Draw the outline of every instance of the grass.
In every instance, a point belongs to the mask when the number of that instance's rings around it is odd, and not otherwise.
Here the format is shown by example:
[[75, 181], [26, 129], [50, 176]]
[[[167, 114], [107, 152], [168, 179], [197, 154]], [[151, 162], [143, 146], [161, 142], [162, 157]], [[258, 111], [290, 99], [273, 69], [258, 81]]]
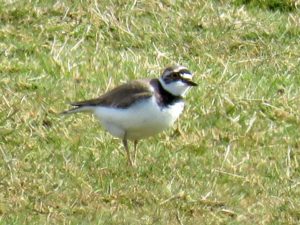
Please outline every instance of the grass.
[[[242, 1], [121, 1], [48, 1], [2, 1], [0, 8], [0, 156], [0, 224], [299, 224], [300, 218], [300, 157], [299, 72], [300, 32], [299, 1], [291, 2], [289, 10], [276, 10], [253, 1], [245, 6]], [[139, 166], [135, 171], [127, 167], [121, 143], [102, 130], [96, 120], [85, 114], [62, 118], [56, 114], [67, 108], [67, 102], [95, 97], [117, 84], [142, 77], [154, 77], [161, 73], [163, 67], [176, 63], [185, 65], [196, 74], [194, 79], [201, 85], [189, 93], [185, 111], [177, 125], [172, 129], [140, 143]]]

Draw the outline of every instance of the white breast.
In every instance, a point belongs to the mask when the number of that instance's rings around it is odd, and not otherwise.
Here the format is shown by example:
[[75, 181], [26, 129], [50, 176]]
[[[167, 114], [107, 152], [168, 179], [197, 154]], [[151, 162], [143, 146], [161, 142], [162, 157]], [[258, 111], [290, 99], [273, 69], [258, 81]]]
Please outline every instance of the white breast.
[[178, 102], [168, 107], [163, 107], [158, 106], [156, 102], [154, 97], [153, 97], [137, 103], [130, 107], [126, 109], [103, 107], [95, 107], [94, 113], [96, 116], [107, 130], [109, 132], [114, 136], [121, 138], [123, 138], [126, 133], [128, 139], [134, 140], [138, 140], [144, 138], [154, 135], [168, 128], [173, 125], [175, 121], [183, 111], [184, 105], [183, 101]]

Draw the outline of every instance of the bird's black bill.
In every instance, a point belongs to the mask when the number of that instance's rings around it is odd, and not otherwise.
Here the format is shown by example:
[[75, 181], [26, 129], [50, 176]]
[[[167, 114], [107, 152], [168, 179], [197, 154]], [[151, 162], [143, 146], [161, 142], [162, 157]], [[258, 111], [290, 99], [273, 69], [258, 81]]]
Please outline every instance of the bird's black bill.
[[190, 80], [188, 80], [184, 79], [183, 82], [187, 84], [189, 85], [187, 86], [198, 86], [198, 84]]

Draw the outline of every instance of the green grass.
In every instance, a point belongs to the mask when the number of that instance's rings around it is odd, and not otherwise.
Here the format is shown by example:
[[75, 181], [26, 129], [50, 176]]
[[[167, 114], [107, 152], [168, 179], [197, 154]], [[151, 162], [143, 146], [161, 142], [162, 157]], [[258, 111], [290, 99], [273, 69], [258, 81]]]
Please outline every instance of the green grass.
[[[300, 97], [300, 41], [300, 24], [299, 1], [290, 2], [290, 10], [272, 10], [265, 1], [261, 5], [254, 1], [151, 1], [84, 1], [76, 3], [72, 1], [50, 1], [2, 1], [0, 7], [0, 218], [0, 224], [300, 224], [300, 117], [299, 113]], [[187, 107], [178, 124], [173, 128], [157, 136], [141, 142], [137, 169], [128, 168], [121, 142], [103, 131], [96, 120], [85, 114], [61, 118], [57, 113], [68, 108], [66, 103], [98, 96], [109, 88], [132, 79], [158, 76], [164, 67], [176, 63], [186, 65], [194, 74], [199, 87], [192, 90], [187, 97]]]

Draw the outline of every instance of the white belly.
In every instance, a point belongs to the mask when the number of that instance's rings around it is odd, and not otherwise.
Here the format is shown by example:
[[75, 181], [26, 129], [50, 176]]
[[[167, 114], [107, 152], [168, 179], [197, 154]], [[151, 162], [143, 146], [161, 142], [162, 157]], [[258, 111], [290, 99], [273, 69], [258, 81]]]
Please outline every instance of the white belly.
[[182, 112], [184, 107], [184, 102], [179, 102], [166, 108], [162, 108], [158, 106], [153, 96], [152, 98], [137, 103], [130, 107], [126, 109], [115, 108], [101, 107], [95, 107], [94, 113], [101, 122], [108, 132], [115, 136], [123, 139], [126, 132], [126, 139], [137, 140], [151, 136], [156, 134], [168, 128], [173, 125], [175, 121], [179, 116]]

